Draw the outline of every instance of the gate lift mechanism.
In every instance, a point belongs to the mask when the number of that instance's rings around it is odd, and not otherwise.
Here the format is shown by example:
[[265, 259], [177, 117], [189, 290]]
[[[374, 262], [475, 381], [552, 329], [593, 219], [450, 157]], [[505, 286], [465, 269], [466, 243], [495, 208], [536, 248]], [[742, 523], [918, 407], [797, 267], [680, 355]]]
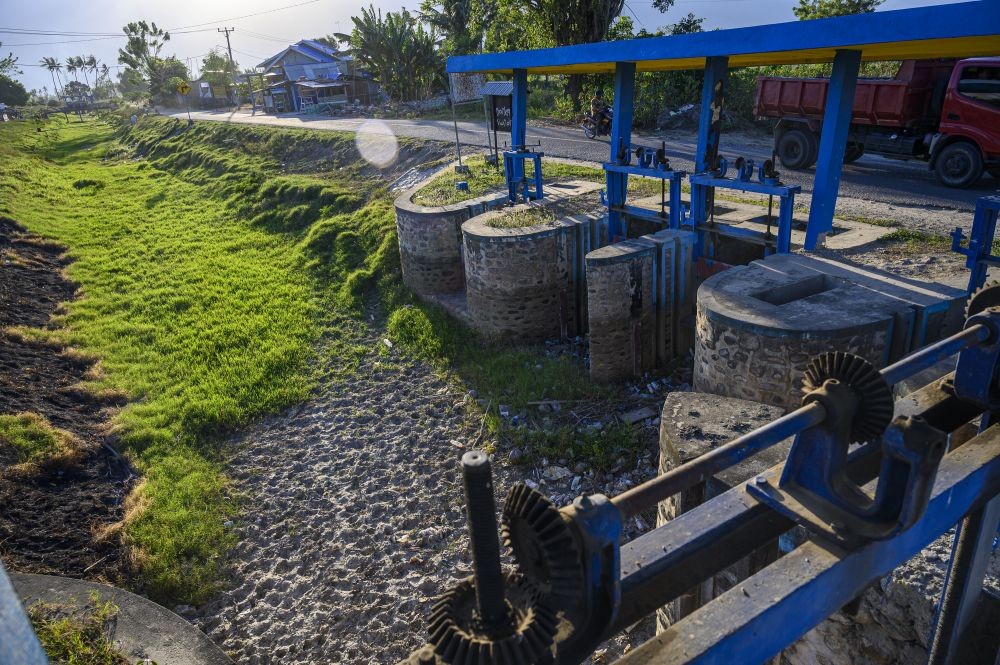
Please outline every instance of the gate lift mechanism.
[[[726, 178], [729, 166], [725, 158], [717, 157], [713, 168], [708, 172], [692, 175], [690, 179], [692, 208], [690, 222], [694, 230], [710, 232], [762, 243], [765, 248], [765, 255], [770, 253], [769, 248], [773, 244], [775, 253], [789, 253], [791, 249], [791, 234], [795, 195], [801, 192], [801, 186], [789, 186], [780, 182], [780, 174], [775, 169], [773, 159], [766, 160], [756, 168], [757, 176], [754, 180], [755, 162], [739, 156], [734, 162], [735, 170], [734, 178]], [[769, 199], [766, 231], [762, 233], [757, 231], [728, 226], [723, 229], [711, 223], [711, 210], [714, 206], [714, 188], [746, 191], [768, 195]], [[771, 234], [772, 200], [776, 195], [779, 200], [778, 227], [776, 237]], [[696, 256], [704, 253], [704, 233], [699, 233], [696, 242]]]
[[[671, 471], [616, 496], [584, 495], [560, 510], [541, 493], [520, 483], [509, 492], [502, 513], [502, 538], [515, 557], [518, 572], [501, 572], [489, 458], [477, 450], [464, 455], [462, 464], [475, 575], [446, 593], [430, 612], [429, 643], [404, 662], [423, 665], [580, 663], [603, 641], [799, 524], [809, 531], [811, 539], [627, 655], [620, 662], [762, 662], [778, 652], [960, 521], [989, 550], [1000, 497], [1000, 424], [992, 425], [1000, 409], [1000, 285], [995, 283], [975, 293], [967, 306], [965, 329], [879, 371], [860, 356], [832, 351], [816, 357], [806, 371], [802, 407]], [[625, 520], [790, 436], [796, 437], [786, 462], [627, 543], [620, 543]], [[958, 640], [952, 637], [967, 621], [968, 593], [980, 594], [981, 579], [970, 573], [985, 553], [953, 557], [929, 662], [946, 663]], [[893, 385], [957, 353], [956, 372], [897, 403], [894, 416]], [[979, 418], [979, 434], [967, 442], [958, 432]]]

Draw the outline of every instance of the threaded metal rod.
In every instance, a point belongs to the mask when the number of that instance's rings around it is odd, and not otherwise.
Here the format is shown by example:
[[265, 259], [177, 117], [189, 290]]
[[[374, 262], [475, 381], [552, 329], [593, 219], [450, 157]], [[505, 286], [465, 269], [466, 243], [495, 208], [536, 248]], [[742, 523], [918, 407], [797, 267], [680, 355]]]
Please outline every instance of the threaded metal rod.
[[461, 461], [466, 500], [472, 559], [474, 568], [476, 597], [480, 618], [486, 628], [496, 630], [510, 625], [505, 597], [500, 558], [499, 541], [494, 499], [491, 467], [488, 456], [483, 451], [471, 451], [464, 454]]

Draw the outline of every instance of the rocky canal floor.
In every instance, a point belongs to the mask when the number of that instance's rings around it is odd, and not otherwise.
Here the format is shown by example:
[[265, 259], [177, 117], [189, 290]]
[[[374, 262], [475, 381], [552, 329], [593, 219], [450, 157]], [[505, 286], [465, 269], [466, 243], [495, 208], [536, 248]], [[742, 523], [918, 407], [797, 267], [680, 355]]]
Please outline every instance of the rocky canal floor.
[[[482, 427], [469, 405], [475, 400], [424, 364], [386, 346], [374, 331], [368, 337], [372, 351], [355, 373], [326, 387], [309, 402], [282, 415], [266, 419], [233, 440], [229, 474], [242, 497], [242, 517], [232, 525], [240, 541], [230, 556], [229, 588], [199, 610], [180, 606], [179, 612], [198, 625], [238, 663], [396, 663], [426, 640], [426, 614], [436, 597], [473, 571], [469, 560], [459, 459], [466, 450], [485, 443]], [[498, 509], [514, 481], [525, 479], [563, 504], [582, 492], [620, 490], [655, 473], [656, 464], [652, 449], [637, 459], [621, 460], [609, 474], [595, 473], [580, 465], [550, 463], [529, 469], [509, 461], [518, 451], [500, 451], [493, 456]], [[601, 652], [609, 658], [650, 637], [651, 623], [641, 624]], [[648, 528], [652, 520], [629, 524], [630, 537]], [[644, 426], [655, 432], [653, 417]]]

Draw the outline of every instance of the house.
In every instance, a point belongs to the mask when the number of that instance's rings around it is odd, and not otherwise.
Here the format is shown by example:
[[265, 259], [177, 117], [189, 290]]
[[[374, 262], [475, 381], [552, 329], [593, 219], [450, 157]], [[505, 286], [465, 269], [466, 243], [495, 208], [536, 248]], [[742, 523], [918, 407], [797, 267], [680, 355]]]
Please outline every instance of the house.
[[325, 105], [342, 104], [358, 101], [363, 104], [370, 104], [379, 99], [381, 94], [378, 86], [367, 73], [358, 69], [353, 58], [321, 42], [306, 39], [292, 45], [257, 66], [261, 74], [262, 84], [254, 93], [257, 101], [266, 111], [278, 113], [295, 111], [302, 112], [320, 108]]
[[187, 82], [190, 89], [187, 95], [177, 95], [180, 101], [196, 108], [217, 108], [232, 105], [228, 86], [213, 84], [203, 78], [198, 78]]

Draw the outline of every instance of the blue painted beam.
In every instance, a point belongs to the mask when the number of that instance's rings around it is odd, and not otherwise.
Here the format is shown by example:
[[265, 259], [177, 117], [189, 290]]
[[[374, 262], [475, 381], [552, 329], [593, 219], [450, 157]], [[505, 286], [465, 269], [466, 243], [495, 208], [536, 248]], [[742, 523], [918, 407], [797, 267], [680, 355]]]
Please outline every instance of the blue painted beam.
[[[707, 60], [703, 81], [695, 162], [695, 173], [703, 173], [712, 168], [717, 157], [721, 135], [721, 116], [724, 103], [728, 73], [728, 57], [712, 57]], [[705, 222], [708, 215], [708, 200], [710, 191], [707, 187], [696, 190], [692, 189], [691, 206], [692, 218], [696, 226]]]
[[[995, 37], [1000, 34], [1000, 13], [995, 0], [939, 5], [807, 21], [799, 21], [691, 34], [588, 44], [514, 52], [450, 57], [447, 63], [448, 73], [489, 71], [508, 72], [521, 67], [529, 70], [582, 65], [581, 71], [607, 71], [626, 54], [630, 61], [640, 63], [652, 60], [682, 60], [688, 63], [679, 65], [678, 69], [700, 69], [701, 63], [690, 64], [691, 59], [732, 56], [761, 56], [746, 62], [741, 59], [739, 66], [774, 63], [773, 55], [798, 51], [849, 49], [868, 45], [874, 50], [885, 44], [971, 37]], [[898, 48], [894, 58], [920, 57], [927, 45], [911, 44]], [[807, 62], [830, 61], [829, 55], [806, 57], [790, 54], [786, 62]], [[961, 54], [956, 44], [949, 53]]]
[[[523, 69], [516, 69], [513, 73], [513, 78], [511, 132], [511, 150], [523, 149], [526, 141], [526, 121], [527, 99], [528, 92], [527, 87], [527, 71]], [[507, 185], [509, 191], [524, 179], [524, 160], [511, 160], [510, 169], [506, 171]]]
[[[613, 163], [621, 163], [620, 153], [624, 153], [626, 161], [630, 154], [634, 99], [635, 64], [631, 62], [618, 62], [615, 69], [614, 86], [613, 113], [609, 161]], [[617, 209], [626, 203], [628, 174], [616, 171], [606, 171], [606, 177], [608, 208], [609, 239], [613, 242], [622, 234], [623, 229], [621, 212]]]
[[861, 57], [861, 51], [838, 51], [835, 58], [827, 96], [811, 203], [805, 245], [806, 251], [813, 251], [821, 244], [826, 235], [832, 228], [833, 220], [849, 130]]

